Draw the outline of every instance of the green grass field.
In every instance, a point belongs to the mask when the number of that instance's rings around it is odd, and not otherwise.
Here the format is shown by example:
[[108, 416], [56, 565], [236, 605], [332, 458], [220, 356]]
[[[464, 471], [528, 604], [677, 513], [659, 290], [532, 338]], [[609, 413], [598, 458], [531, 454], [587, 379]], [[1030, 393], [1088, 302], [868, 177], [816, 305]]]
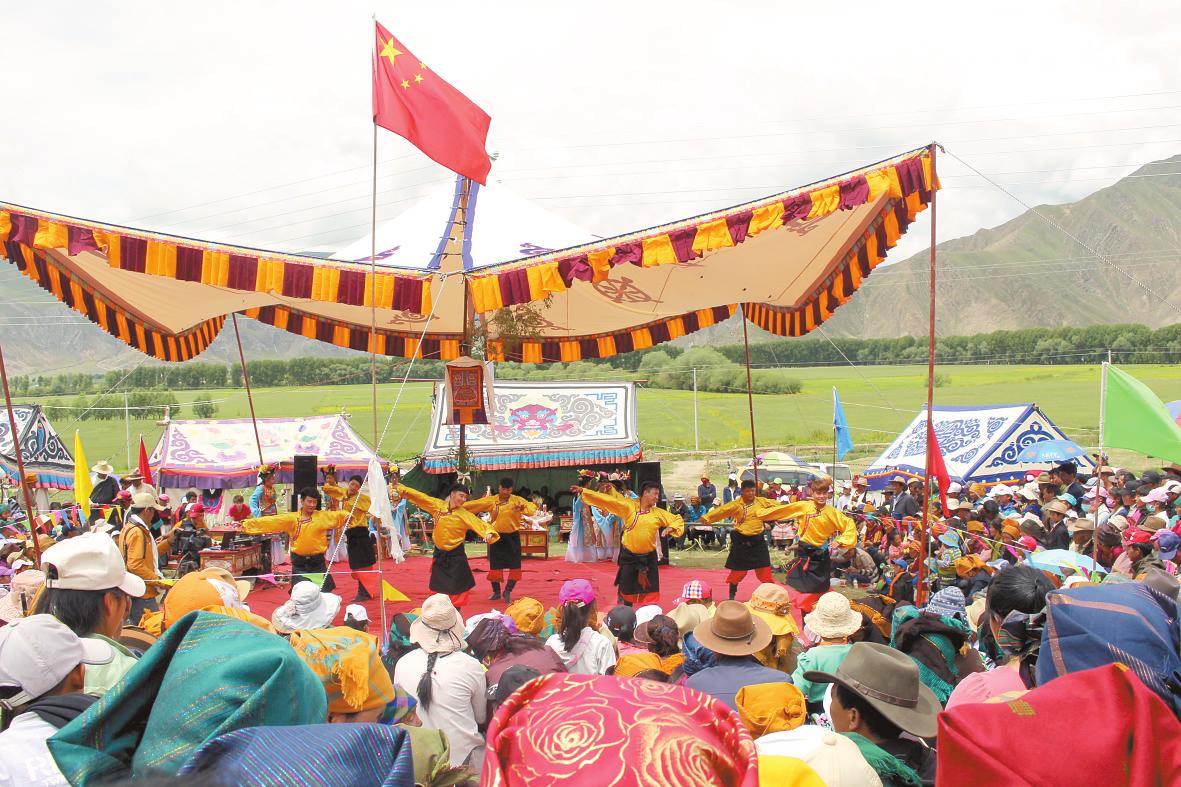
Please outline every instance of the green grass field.
[[[801, 394], [755, 396], [757, 439], [761, 449], [787, 448], [818, 459], [831, 438], [831, 387], [837, 386], [858, 448], [848, 460], [856, 466], [865, 464], [907, 424], [925, 401], [925, 366], [894, 366], [890, 367], [800, 368], [790, 372], [805, 383]], [[972, 405], [1034, 402], [1078, 443], [1091, 447], [1097, 443], [1099, 366], [942, 366], [937, 371], [949, 380], [935, 391], [936, 404]], [[330, 414], [346, 409], [356, 430], [369, 441], [372, 435], [371, 392], [366, 385], [255, 390], [255, 404], [259, 418]], [[639, 432], [650, 454], [671, 456], [694, 449], [692, 392], [642, 388], [638, 401]], [[699, 436], [703, 454], [750, 447], [750, 432], [745, 393], [698, 393]], [[382, 455], [399, 460], [411, 459], [423, 448], [429, 428], [431, 384], [414, 383], [407, 385], [381, 447]], [[70, 446], [75, 428], [80, 428], [88, 460], [108, 459], [119, 469], [128, 464], [124, 420], [72, 422], [68, 416], [49, 408], [50, 418]], [[1165, 402], [1181, 398], [1181, 366], [1136, 365], [1125, 369], [1152, 388]], [[176, 391], [179, 401], [215, 400], [219, 418], [247, 417], [249, 413], [244, 390]], [[150, 451], [163, 429], [153, 421], [133, 419], [130, 426], [133, 460], [137, 437], [142, 433]], [[387, 385], [379, 387], [379, 428], [384, 425], [399, 386]], [[72, 404], [74, 397], [40, 399], [48, 407]], [[187, 407], [181, 417], [193, 417]], [[1125, 458], [1135, 466], [1144, 463]]]

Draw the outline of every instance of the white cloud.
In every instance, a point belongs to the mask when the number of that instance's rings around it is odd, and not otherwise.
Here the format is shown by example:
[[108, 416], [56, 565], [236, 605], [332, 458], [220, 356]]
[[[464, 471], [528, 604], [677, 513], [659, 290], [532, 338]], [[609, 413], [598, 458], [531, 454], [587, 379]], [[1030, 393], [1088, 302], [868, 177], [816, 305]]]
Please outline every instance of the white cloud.
[[[145, 224], [185, 234], [288, 249], [338, 247], [366, 231], [371, 147], [369, 66], [372, 12], [420, 58], [483, 106], [494, 118], [488, 147], [502, 154], [492, 176], [602, 235], [629, 230], [800, 185], [936, 139], [1034, 204], [1073, 200], [1181, 147], [1181, 85], [1173, 39], [1175, 12], [1163, 3], [838, 4], [673, 2], [373, 4], [292, 2], [26, 4], [6, 10], [7, 114], [0, 152], [0, 198], [95, 219]], [[946, 157], [941, 157], [940, 238], [949, 238], [1009, 219], [1023, 208]], [[392, 134], [381, 131], [381, 216], [392, 216], [448, 174]], [[893, 256], [899, 258], [926, 245], [925, 219]]]

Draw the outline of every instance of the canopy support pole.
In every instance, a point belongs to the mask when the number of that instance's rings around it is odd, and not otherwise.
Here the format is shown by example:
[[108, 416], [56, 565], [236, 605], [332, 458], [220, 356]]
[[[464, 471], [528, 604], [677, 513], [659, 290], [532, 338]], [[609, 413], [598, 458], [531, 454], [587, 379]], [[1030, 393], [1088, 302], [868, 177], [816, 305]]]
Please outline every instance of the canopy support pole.
[[919, 566], [917, 576], [914, 601], [916, 606], [921, 606], [925, 596], [926, 563], [930, 521], [930, 475], [934, 446], [929, 438], [933, 433], [933, 397], [936, 337], [935, 330], [936, 306], [936, 143], [930, 143], [929, 150], [931, 165], [930, 216], [929, 291], [927, 410], [927, 435], [920, 533]]
[[743, 306], [739, 305], [742, 323], [745, 360], [745, 366], [747, 382], [748, 408], [751, 432], [752, 450], [752, 464], [753, 478], [757, 489], [758, 479], [757, 450], [757, 443], [755, 427], [755, 418], [753, 408], [753, 400], [747, 320]]
[[3, 356], [2, 343], [0, 343], [0, 380], [3, 384], [3, 389], [9, 421], [17, 466], [18, 481], [25, 504], [26, 522], [29, 530], [36, 562], [39, 568], [41, 562], [41, 552], [37, 534], [34, 530], [33, 520], [35, 514], [31, 492], [26, 481], [22, 450]]
[[374, 449], [376, 453], [379, 438], [378, 427], [377, 398], [376, 337], [376, 238], [378, 127], [375, 121], [373, 127], [373, 157], [372, 180], [371, 221], [371, 281], [370, 285], [371, 319], [369, 345], [371, 360], [372, 418]]
[[236, 313], [231, 313], [239, 357], [243, 376], [243, 380], [247, 395], [249, 407], [260, 467], [264, 462], [256, 417], [248, 371], [240, 336]]

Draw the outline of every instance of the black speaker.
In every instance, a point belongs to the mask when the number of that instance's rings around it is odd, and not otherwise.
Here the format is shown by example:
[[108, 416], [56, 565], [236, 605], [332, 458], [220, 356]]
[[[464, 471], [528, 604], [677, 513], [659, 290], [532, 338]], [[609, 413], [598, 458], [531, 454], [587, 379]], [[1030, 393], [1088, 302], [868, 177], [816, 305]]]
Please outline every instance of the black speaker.
[[[299, 493], [306, 487], [318, 488], [318, 455], [295, 455], [293, 459], [293, 481], [291, 511], [297, 511], [299, 507]], [[321, 503], [317, 503], [317, 509], [321, 509]]]
[[659, 461], [642, 461], [636, 463], [633, 470], [630, 489], [638, 494], [641, 484], [650, 481], [661, 485], [661, 466]]

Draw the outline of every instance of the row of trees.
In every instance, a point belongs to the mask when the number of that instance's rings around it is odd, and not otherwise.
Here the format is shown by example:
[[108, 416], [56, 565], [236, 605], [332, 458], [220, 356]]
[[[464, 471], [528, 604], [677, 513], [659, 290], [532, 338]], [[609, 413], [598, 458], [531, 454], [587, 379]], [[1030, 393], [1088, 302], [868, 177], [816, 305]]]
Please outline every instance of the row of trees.
[[[938, 362], [946, 364], [1063, 364], [1096, 363], [1109, 357], [1117, 363], [1181, 363], [1181, 323], [1154, 331], [1142, 325], [1112, 325], [1053, 329], [1035, 328], [938, 339], [936, 349]], [[499, 364], [497, 374], [504, 379], [540, 380], [600, 379], [630, 375], [656, 388], [691, 389], [693, 369], [698, 369], [698, 389], [709, 391], [745, 390], [744, 348], [740, 345], [685, 349], [669, 345], [605, 359], [553, 364]], [[925, 363], [928, 340], [919, 336], [893, 339], [782, 339], [751, 345], [752, 385], [760, 393], [798, 393], [802, 384], [781, 367], [846, 364], [846, 358], [859, 365]], [[13, 377], [14, 394], [21, 397], [103, 393], [107, 391], [152, 391], [234, 389], [242, 387], [242, 370], [237, 364], [194, 363], [141, 366], [129, 372], [111, 371], [102, 376], [71, 374]], [[286, 360], [255, 360], [246, 364], [252, 385], [259, 387], [296, 387], [364, 383], [370, 380], [370, 358], [303, 357]], [[401, 382], [408, 368], [406, 359], [380, 358], [377, 362], [378, 383]], [[436, 360], [415, 361], [412, 372], [416, 379], [441, 379], [444, 364]]]
[[[171, 417], [179, 416], [182, 408], [175, 394], [170, 391], [136, 391], [127, 394], [125, 399], [123, 394], [106, 394], [96, 398], [83, 395], [79, 395], [68, 408], [56, 411], [55, 416], [78, 420], [122, 420], [128, 411], [133, 418], [141, 420], [158, 420], [164, 417], [166, 406]], [[206, 401], [192, 403], [193, 415], [198, 418], [210, 418], [217, 414], [216, 404]]]

